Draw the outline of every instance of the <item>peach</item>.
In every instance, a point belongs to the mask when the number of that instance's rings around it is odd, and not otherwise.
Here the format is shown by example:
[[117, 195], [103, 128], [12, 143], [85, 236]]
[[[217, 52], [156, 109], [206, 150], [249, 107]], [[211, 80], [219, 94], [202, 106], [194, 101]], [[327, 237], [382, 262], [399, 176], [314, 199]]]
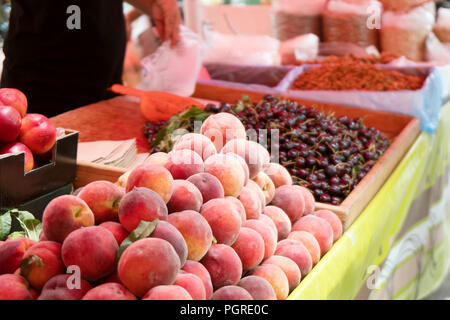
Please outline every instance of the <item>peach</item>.
[[179, 257], [180, 261], [180, 266], [183, 267], [187, 259], [188, 253], [188, 248], [182, 234], [178, 230], [178, 229], [169, 223], [165, 221], [159, 221], [151, 235], [152, 238], [157, 238], [165, 240], [171, 244]]
[[161, 285], [154, 287], [148, 291], [145, 295], [142, 300], [192, 300], [192, 298], [186, 289], [180, 286], [176, 285]]
[[80, 268], [81, 276], [88, 281], [94, 281], [105, 277], [114, 272], [116, 264], [116, 259], [119, 247], [112, 233], [102, 227], [96, 226], [79, 229], [71, 233], [63, 242], [61, 253], [64, 264], [68, 267], [72, 265], [76, 265]]
[[241, 192], [238, 198], [244, 207], [245, 209], [246, 215], [246, 219], [258, 219], [260, 215], [262, 212], [262, 208], [260, 200], [257, 193], [252, 189], [248, 187], [244, 187]]
[[308, 232], [304, 231], [292, 231], [287, 238], [287, 239], [296, 240], [301, 242], [309, 252], [311, 256], [313, 264], [313, 266], [317, 264], [319, 261], [321, 257], [321, 253], [319, 244], [314, 236]]
[[213, 286], [215, 290], [225, 286], [237, 284], [242, 275], [243, 269], [242, 262], [234, 249], [229, 246], [222, 244], [213, 244], [205, 256], [201, 261], [210, 274]]
[[241, 164], [235, 157], [228, 155], [219, 154], [209, 157], [205, 162], [205, 171], [215, 176], [221, 183], [224, 189], [225, 196], [231, 196], [238, 197], [241, 191], [244, 186], [245, 180], [245, 174]]
[[229, 301], [234, 300], [254, 300], [250, 293], [242, 287], [231, 285], [229, 286], [225, 286], [215, 291], [211, 299], [212, 300], [225, 300]]
[[277, 235], [270, 226], [259, 220], [247, 220], [243, 226], [250, 228], [254, 230], [260, 234], [264, 241], [264, 247], [265, 249], [263, 258], [266, 259], [274, 254], [277, 244]]
[[25, 252], [23, 259], [20, 264], [21, 275], [25, 277], [33, 288], [41, 290], [47, 281], [54, 276], [65, 272], [65, 268], [61, 258], [61, 244], [50, 241], [43, 241], [35, 244]]
[[174, 186], [173, 193], [171, 198], [167, 205], [169, 213], [178, 212], [186, 210], [200, 211], [203, 203], [203, 198], [201, 193], [197, 187], [189, 181], [183, 180], [174, 180]]
[[305, 212], [305, 202], [303, 192], [295, 186], [291, 185], [284, 185], [277, 188], [276, 191], [275, 196], [271, 204], [280, 208], [288, 215], [292, 223], [293, 223], [303, 216]]
[[25, 173], [30, 171], [34, 169], [36, 164], [32, 152], [27, 146], [22, 143], [18, 142], [14, 142], [12, 143], [6, 144], [2, 146], [0, 146], [0, 155], [9, 154], [25, 153], [24, 154], [24, 171]]
[[65, 274], [61, 274], [51, 278], [44, 286], [37, 300], [81, 300], [85, 295], [92, 287], [88, 282], [82, 279], [78, 279], [79, 281], [79, 287], [76, 286], [78, 285], [77, 281], [73, 281], [74, 275]]
[[213, 232], [208, 222], [203, 216], [196, 212], [187, 210], [177, 213], [169, 214], [168, 222], [177, 228], [183, 236], [188, 248], [188, 260], [200, 261], [209, 249], [212, 243], [213, 237]]
[[264, 208], [266, 205], [266, 201], [264, 193], [262, 190], [253, 180], [249, 180], [246, 186], [247, 187], [251, 189], [255, 192], [257, 193], [262, 208]]
[[116, 301], [123, 300], [136, 300], [136, 297], [122, 285], [117, 283], [105, 283], [94, 288], [90, 290], [83, 296], [82, 300], [118, 300]]
[[19, 275], [11, 274], [0, 275], [0, 300], [34, 300], [33, 296], [29, 290], [27, 281], [23, 277]]
[[200, 173], [204, 171], [204, 163], [202, 159], [198, 154], [191, 150], [184, 149], [170, 152], [168, 160], [164, 167], [172, 174], [173, 179], [180, 179], [184, 180], [195, 174]]
[[293, 225], [292, 231], [304, 231], [308, 232], [314, 236], [319, 244], [321, 253], [321, 256], [325, 255], [331, 248], [333, 244], [333, 230], [330, 224], [325, 220], [319, 217], [312, 215], [308, 215], [303, 217], [299, 220]]
[[84, 187], [79, 194], [78, 197], [85, 201], [94, 214], [96, 224], [108, 221], [118, 221], [118, 211], [119, 203], [125, 194], [124, 194], [123, 190], [114, 184], [108, 181], [97, 181], [89, 184]]
[[108, 283], [115, 283], [122, 284], [119, 277], [117, 270], [115, 272], [108, 276], [104, 278], [97, 281], [96, 282], [98, 285]]
[[277, 297], [273, 288], [271, 284], [264, 278], [257, 276], [250, 275], [243, 278], [239, 281], [238, 285], [246, 290], [250, 293], [254, 300], [277, 300]]
[[168, 161], [169, 157], [169, 156], [167, 153], [163, 152], [158, 152], [153, 154], [152, 154], [146, 159], [144, 163], [151, 164], [157, 164], [155, 165], [165, 166]]
[[208, 301], [210, 299], [213, 293], [213, 287], [211, 278], [209, 273], [207, 269], [200, 263], [196, 261], [189, 260], [188, 259], [182, 268], [182, 270], [188, 273], [193, 274], [200, 278], [204, 286], [205, 290], [205, 297]]
[[19, 137], [20, 142], [24, 144], [32, 151], [34, 155], [41, 155], [46, 153], [52, 149], [55, 144], [56, 140], [56, 130], [54, 126], [49, 119], [44, 116], [40, 114], [27, 114], [22, 120], [22, 124]]
[[113, 235], [116, 240], [117, 244], [120, 246], [124, 239], [125, 240], [129, 235], [129, 233], [120, 223], [116, 222], [109, 221], [103, 223], [98, 226], [102, 227], [110, 231]]
[[15, 109], [11, 107], [7, 106], [0, 106], [0, 143], [7, 143], [16, 141], [20, 133], [21, 123], [21, 116], [19, 112]]
[[163, 199], [155, 192], [149, 189], [143, 187], [139, 188], [136, 187], [123, 197], [119, 205], [118, 213], [120, 222], [127, 231], [131, 232], [136, 229], [141, 221], [154, 221], [155, 219], [164, 220], [168, 220], [168, 209]]
[[280, 241], [286, 239], [291, 231], [292, 227], [292, 224], [290, 219], [288, 215], [281, 209], [277, 207], [273, 206], [267, 206], [263, 211], [263, 217], [264, 215], [270, 218], [274, 223], [276, 227], [278, 236], [278, 241]]
[[263, 262], [263, 265], [268, 264], [276, 265], [281, 268], [286, 275], [289, 283], [289, 292], [293, 291], [300, 283], [301, 279], [301, 272], [298, 266], [292, 259], [282, 256], [274, 255], [269, 258]]
[[304, 245], [299, 241], [290, 239], [286, 239], [281, 241], [277, 245], [277, 249], [276, 247], [275, 255], [283, 256], [289, 258], [295, 262], [299, 268], [303, 278], [311, 271], [312, 267], [312, 258], [309, 252]]
[[263, 214], [261, 214], [259, 218], [257, 220], [261, 221], [265, 224], [269, 226], [270, 226], [273, 231], [277, 236], [277, 240], [278, 238], [278, 231], [274, 222], [267, 216]]
[[136, 187], [144, 187], [150, 189], [159, 194], [166, 204], [170, 200], [173, 190], [173, 178], [170, 172], [165, 168], [159, 165], [146, 163], [148, 164], [143, 164], [134, 169], [130, 174], [127, 180], [126, 191], [127, 193], [131, 191]]
[[126, 189], [127, 183], [128, 183], [128, 179], [132, 172], [132, 170], [130, 170], [121, 175], [116, 183], [117, 186], [121, 188]]
[[0, 91], [0, 104], [4, 105], [5, 106], [10, 106], [14, 108], [20, 113], [21, 117], [25, 117], [26, 113], [27, 113], [28, 105], [27, 99], [24, 93], [23, 93], [17, 89], [11, 88], [1, 88]]
[[227, 199], [235, 208], [238, 212], [241, 218], [241, 226], [244, 224], [247, 219], [245, 209], [241, 201], [234, 197], [228, 196], [224, 198]]
[[224, 190], [222, 185], [220, 181], [214, 176], [208, 173], [198, 173], [188, 178], [187, 180], [196, 186], [200, 192], [204, 203], [208, 202], [210, 200], [220, 198], [224, 198]]
[[206, 293], [205, 288], [202, 281], [198, 276], [182, 271], [181, 270], [173, 284], [183, 287], [189, 293], [193, 300], [206, 300]]
[[5, 274], [9, 274], [13, 273], [20, 267], [20, 263], [26, 251], [35, 244], [35, 241], [27, 238], [19, 238], [21, 239], [9, 240], [5, 241], [0, 247], [0, 275]]
[[292, 177], [287, 169], [281, 165], [276, 163], [270, 163], [265, 167], [264, 171], [269, 177], [271, 179], [275, 186], [275, 188], [278, 188], [284, 185], [292, 185], [293, 183]]
[[275, 265], [271, 264], [266, 264], [258, 267], [251, 272], [250, 275], [262, 277], [270, 283], [275, 292], [277, 299], [280, 300], [286, 299], [289, 293], [289, 283], [288, 279], [286, 275], [281, 268]]
[[206, 219], [212, 230], [214, 236], [218, 243], [226, 244], [231, 246], [236, 241], [241, 227], [242, 221], [239, 213], [233, 204], [226, 199], [213, 199], [203, 205], [200, 214]]
[[54, 241], [62, 243], [67, 236], [73, 231], [83, 227], [93, 226], [95, 222], [95, 218], [94, 215], [84, 200], [72, 195], [63, 195], [52, 200], [47, 206], [44, 211], [42, 221], [42, 225], [45, 236], [49, 241]]
[[180, 269], [180, 260], [175, 250], [171, 244], [165, 240], [154, 238], [146, 238], [133, 243], [125, 250], [120, 258], [118, 265], [118, 272], [121, 282], [135, 295], [139, 297], [143, 296], [151, 289], [160, 285], [169, 285], [174, 282]]
[[238, 118], [228, 113], [220, 113], [218, 114], [212, 115], [205, 120], [200, 130], [202, 134], [209, 138], [213, 142], [215, 146], [217, 151], [219, 152], [227, 142], [236, 139], [246, 139], [246, 131], [244, 126]]
[[335, 242], [342, 236], [343, 230], [343, 226], [341, 221], [337, 215], [331, 211], [327, 210], [319, 210], [314, 213], [314, 215], [327, 221], [331, 226], [333, 230], [333, 242]]
[[314, 196], [311, 191], [304, 187], [295, 185], [294, 187], [301, 191], [302, 192], [305, 203], [305, 210], [303, 214], [304, 215], [314, 214], [315, 204], [315, 200]]
[[179, 140], [175, 143], [172, 150], [176, 151], [185, 149], [194, 151], [204, 160], [217, 153], [215, 146], [209, 138], [201, 134], [195, 133], [188, 133], [182, 136], [181, 136]]
[[227, 155], [232, 157], [236, 159], [240, 164], [242, 168], [244, 171], [244, 186], [247, 185], [248, 182], [250, 178], [249, 179], [250, 174], [249, 172], [249, 168], [247, 164], [243, 158], [236, 154], [232, 153], [228, 153]]
[[267, 174], [263, 172], [260, 172], [253, 180], [261, 189], [263, 192], [265, 196], [265, 203], [268, 204], [272, 201], [275, 195], [275, 189], [276, 189], [274, 184]]
[[260, 264], [263, 259], [264, 255], [264, 241], [260, 234], [252, 229], [243, 227], [240, 231], [237, 239], [232, 247], [236, 252], [240, 258], [243, 266], [243, 270], [248, 270], [253, 268]]

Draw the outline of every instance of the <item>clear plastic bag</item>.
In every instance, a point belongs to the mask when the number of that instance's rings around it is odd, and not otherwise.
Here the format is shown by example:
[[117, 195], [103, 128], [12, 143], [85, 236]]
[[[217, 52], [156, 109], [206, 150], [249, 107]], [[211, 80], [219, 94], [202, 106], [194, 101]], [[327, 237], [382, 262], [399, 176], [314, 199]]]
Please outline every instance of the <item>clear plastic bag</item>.
[[204, 52], [204, 44], [200, 36], [193, 32], [185, 26], [180, 26], [180, 41], [173, 49], [169, 41], [165, 42], [152, 54], [142, 59], [141, 63], [143, 66], [143, 80], [136, 88], [147, 91], [162, 91], [183, 96], [190, 96], [194, 92], [197, 79], [201, 69]]
[[306, 34], [291, 39], [286, 41], [282, 42], [279, 50], [282, 60], [282, 65], [292, 65], [299, 61], [306, 60], [312, 60], [317, 58], [319, 51], [319, 42], [320, 40], [318, 36], [314, 34]]

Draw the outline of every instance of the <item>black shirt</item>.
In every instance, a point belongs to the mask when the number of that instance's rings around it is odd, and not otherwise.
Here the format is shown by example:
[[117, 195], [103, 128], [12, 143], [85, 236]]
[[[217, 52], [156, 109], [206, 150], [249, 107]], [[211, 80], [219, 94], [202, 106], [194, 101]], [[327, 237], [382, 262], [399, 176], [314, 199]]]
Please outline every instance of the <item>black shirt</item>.
[[[25, 93], [29, 101], [29, 112], [43, 114], [49, 117], [85, 105], [108, 98], [112, 95], [107, 90], [112, 84], [121, 82], [126, 43], [126, 35], [122, 0], [12, 0], [10, 26], [4, 44], [5, 59], [1, 87], [17, 88]], [[67, 11], [72, 4], [78, 6], [80, 15], [74, 16], [78, 11]], [[76, 26], [78, 16], [81, 29], [70, 29]]]

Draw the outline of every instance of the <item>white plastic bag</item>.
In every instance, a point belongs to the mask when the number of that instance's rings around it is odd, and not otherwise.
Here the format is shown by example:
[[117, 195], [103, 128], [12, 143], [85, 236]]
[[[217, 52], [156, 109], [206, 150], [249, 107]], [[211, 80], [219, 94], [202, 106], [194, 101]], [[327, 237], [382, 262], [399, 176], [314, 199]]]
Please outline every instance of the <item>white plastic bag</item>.
[[299, 36], [289, 40], [282, 42], [279, 51], [282, 58], [283, 65], [294, 64], [298, 61], [307, 60], [312, 60], [317, 58], [319, 50], [319, 42], [320, 40], [318, 36], [314, 34], [308, 34]]
[[193, 94], [198, 76], [201, 68], [204, 51], [204, 45], [200, 36], [193, 32], [185, 26], [180, 26], [180, 41], [173, 49], [169, 41], [164, 42], [153, 54], [142, 59], [141, 63], [143, 66], [143, 79], [137, 88], [148, 91], [162, 91], [183, 96], [189, 96]]

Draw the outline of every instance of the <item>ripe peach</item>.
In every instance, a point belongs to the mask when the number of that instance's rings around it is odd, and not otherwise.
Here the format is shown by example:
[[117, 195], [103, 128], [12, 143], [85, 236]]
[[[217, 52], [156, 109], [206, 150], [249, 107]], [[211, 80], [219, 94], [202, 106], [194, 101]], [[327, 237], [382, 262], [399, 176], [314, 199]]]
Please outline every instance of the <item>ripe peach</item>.
[[96, 225], [106, 221], [118, 221], [118, 211], [119, 203], [124, 195], [123, 190], [114, 184], [108, 181], [97, 181], [89, 184], [84, 187], [79, 194], [78, 197], [85, 201], [94, 214]]
[[311, 271], [312, 267], [312, 258], [309, 252], [304, 245], [299, 241], [290, 239], [286, 239], [281, 241], [277, 245], [277, 249], [276, 247], [275, 255], [283, 256], [289, 258], [295, 262], [299, 268], [301, 272], [301, 276], [304, 277]]
[[193, 274], [200, 278], [201, 279], [205, 289], [205, 297], [208, 301], [210, 299], [213, 293], [213, 287], [211, 278], [209, 273], [207, 269], [200, 263], [196, 261], [189, 260], [188, 259], [182, 268], [182, 270], [188, 273]]
[[244, 186], [248, 184], [250, 174], [249, 172], [249, 168], [247, 164], [243, 158], [236, 154], [232, 153], [228, 153], [226, 154], [234, 158], [239, 162], [241, 166], [244, 171]]
[[[74, 279], [74, 275], [66, 274], [61, 274], [53, 277], [45, 284], [37, 300], [81, 300], [88, 291], [92, 289], [92, 286], [86, 281], [82, 279], [78, 279], [81, 282], [77, 283], [77, 279]], [[79, 287], [77, 286], [79, 283]]]
[[[132, 170], [130, 170], [121, 175], [116, 183], [117, 186], [125, 190], [127, 185], [128, 179], [132, 172]], [[76, 195], [75, 193], [74, 195]], [[80, 191], [81, 193], [81, 190]]]
[[164, 220], [168, 220], [168, 210], [166, 205], [162, 198], [155, 192], [146, 188], [135, 188], [125, 195], [120, 202], [118, 213], [120, 222], [127, 231], [131, 232], [136, 229], [141, 221], [154, 221], [155, 219]]
[[187, 180], [196, 186], [200, 192], [204, 203], [208, 202], [210, 200], [220, 198], [224, 198], [224, 190], [222, 185], [220, 181], [214, 176], [208, 173], [198, 173], [188, 178]]
[[275, 196], [271, 204], [280, 208], [288, 215], [292, 223], [293, 223], [303, 216], [305, 212], [305, 202], [303, 192], [295, 186], [289, 185], [284, 185], [277, 188], [276, 191]]
[[248, 187], [244, 187], [241, 192], [238, 198], [244, 207], [245, 209], [246, 215], [246, 219], [258, 219], [260, 215], [262, 212], [262, 208], [261, 203], [258, 197], [258, 194], [252, 189]]
[[242, 278], [237, 285], [245, 289], [250, 293], [254, 300], [277, 300], [276, 294], [271, 284], [264, 278], [257, 276], [252, 275]]
[[265, 249], [263, 258], [266, 259], [274, 254], [276, 248], [277, 242], [277, 235], [270, 226], [259, 220], [253, 220], [247, 220], [243, 226], [250, 228], [254, 230], [260, 234], [264, 241], [264, 247]]
[[116, 240], [117, 244], [120, 246], [124, 239], [125, 240], [129, 235], [129, 233], [120, 223], [116, 222], [109, 221], [103, 223], [98, 226], [102, 227], [110, 231], [113, 235]]
[[139, 297], [144, 296], [151, 288], [161, 285], [168, 285], [174, 282], [180, 269], [180, 260], [175, 250], [171, 244], [164, 240], [156, 238], [146, 238], [135, 242], [128, 247], [123, 253], [118, 264], [118, 272], [121, 282], [134, 294]]
[[261, 221], [265, 224], [271, 227], [271, 228], [276, 235], [278, 240], [278, 231], [274, 222], [267, 216], [263, 214], [261, 214], [259, 218], [257, 220]]
[[56, 130], [54, 126], [49, 119], [42, 115], [38, 114], [27, 114], [22, 120], [22, 124], [19, 138], [20, 142], [24, 144], [32, 151], [34, 155], [41, 155], [46, 153], [52, 149], [55, 144], [56, 140]]
[[186, 289], [180, 286], [176, 285], [161, 285], [154, 287], [148, 291], [142, 299], [143, 300], [192, 300], [192, 298]]
[[274, 184], [267, 174], [263, 172], [261, 172], [253, 179], [263, 192], [265, 196], [265, 203], [268, 204], [272, 201], [275, 195], [275, 189], [276, 189]]
[[245, 209], [242, 203], [239, 199], [236, 198], [231, 196], [228, 196], [224, 198], [227, 199], [235, 208], [238, 212], [241, 218], [241, 226], [244, 224], [247, 219]]
[[174, 284], [183, 287], [189, 293], [193, 300], [206, 300], [206, 292], [202, 280], [198, 276], [182, 271], [180, 271], [175, 280]]
[[25, 94], [18, 90], [13, 88], [1, 88], [0, 91], [0, 103], [1, 105], [10, 106], [16, 109], [20, 114], [22, 118], [26, 116], [28, 105], [27, 99], [25, 95]]
[[180, 260], [180, 267], [184, 266], [188, 255], [188, 248], [182, 234], [178, 230], [178, 229], [169, 223], [165, 221], [159, 221], [151, 235], [152, 238], [157, 238], [165, 240], [171, 244], [174, 248], [178, 255]]
[[286, 239], [290, 232], [291, 232], [292, 224], [288, 215], [281, 209], [277, 207], [273, 206], [266, 206], [263, 211], [263, 215], [264, 215], [270, 218], [274, 223], [276, 227], [278, 236], [278, 241], [280, 241]]
[[229, 301], [234, 300], [254, 300], [250, 293], [242, 287], [233, 285], [228, 285], [230, 286], [225, 286], [221, 288], [214, 292], [214, 293], [211, 300], [225, 300]]
[[309, 252], [311, 256], [313, 264], [313, 266], [317, 264], [319, 262], [321, 255], [320, 248], [319, 244], [314, 236], [308, 232], [304, 231], [292, 231], [287, 238], [287, 239], [296, 240], [301, 242]]
[[213, 199], [203, 205], [200, 213], [206, 220], [212, 229], [213, 235], [219, 244], [220, 243], [231, 245], [236, 241], [241, 227], [242, 221], [240, 216], [234, 205], [226, 199]]
[[163, 152], [159, 152], [152, 154], [146, 159], [144, 163], [149, 164], [157, 164], [155, 165], [165, 166], [169, 158], [169, 156], [167, 153]]
[[286, 299], [289, 293], [289, 284], [288, 279], [286, 275], [281, 268], [275, 265], [271, 264], [266, 264], [258, 267], [251, 272], [250, 275], [262, 277], [270, 283], [275, 292], [277, 299], [280, 300]]
[[34, 169], [35, 167], [35, 162], [34, 157], [31, 151], [27, 146], [22, 143], [18, 142], [14, 142], [12, 143], [6, 144], [2, 146], [0, 146], [0, 155], [9, 154], [15, 154], [24, 152], [25, 153], [24, 158], [24, 171], [25, 173], [30, 171]]
[[19, 238], [21, 239], [9, 240], [5, 241], [0, 247], [0, 275], [5, 274], [10, 274], [15, 272], [19, 267], [24, 255], [27, 250], [35, 244], [35, 241], [27, 238]]
[[136, 300], [136, 297], [122, 285], [117, 283], [105, 283], [94, 288], [88, 291], [81, 300]]
[[305, 210], [303, 215], [307, 215], [312, 214], [314, 213], [315, 205], [315, 200], [314, 196], [311, 191], [304, 187], [295, 185], [297, 186], [293, 186], [302, 192], [305, 203]]
[[94, 281], [107, 276], [114, 272], [116, 264], [116, 259], [119, 246], [112, 233], [102, 227], [96, 226], [79, 229], [74, 231], [64, 240], [61, 253], [64, 264], [68, 267], [74, 265], [79, 267], [83, 278], [89, 281]]
[[248, 270], [253, 268], [260, 264], [263, 259], [264, 255], [264, 241], [260, 234], [252, 229], [243, 227], [240, 231], [239, 235], [232, 247], [236, 252], [240, 258], [243, 266], [243, 270]]
[[264, 171], [269, 177], [271, 179], [275, 186], [275, 188], [278, 188], [284, 185], [292, 185], [293, 181], [291, 176], [287, 169], [281, 165], [276, 163], [270, 163], [265, 167]]
[[231, 196], [238, 197], [244, 185], [245, 181], [244, 171], [239, 161], [233, 156], [220, 154], [216, 154], [208, 158], [205, 162], [205, 171], [215, 176], [221, 183], [224, 189], [225, 196]]
[[173, 190], [173, 178], [170, 172], [165, 168], [159, 165], [153, 164], [142, 164], [133, 170], [130, 174], [127, 180], [126, 191], [127, 193], [131, 191], [136, 187], [144, 187], [150, 189], [159, 194], [166, 204], [170, 200]]
[[16, 141], [20, 133], [21, 123], [21, 115], [17, 110], [12, 107], [6, 106], [0, 106], [0, 143], [7, 143]]
[[95, 222], [95, 218], [94, 215], [84, 200], [72, 195], [63, 195], [52, 200], [47, 206], [43, 214], [42, 225], [45, 236], [48, 240], [62, 243], [67, 236], [73, 231], [83, 227], [93, 226]]
[[331, 211], [327, 210], [319, 210], [314, 213], [314, 215], [323, 219], [327, 221], [331, 226], [333, 230], [333, 242], [336, 242], [342, 235], [343, 230], [343, 226], [341, 221], [337, 215]]
[[175, 180], [173, 193], [171, 198], [167, 205], [169, 213], [178, 212], [186, 210], [200, 211], [203, 203], [203, 198], [201, 193], [197, 187], [189, 181], [183, 180]]
[[119, 277], [117, 270], [115, 272], [108, 276], [104, 278], [97, 281], [96, 280], [96, 284], [101, 285], [99, 284], [114, 283], [122, 284]]
[[47, 281], [54, 276], [60, 274], [64, 273], [65, 269], [64, 265], [61, 259], [61, 244], [50, 241], [43, 241], [37, 243], [27, 250], [20, 265], [21, 275], [26, 278], [32, 287], [36, 289], [41, 290]]
[[263, 209], [266, 205], [266, 199], [264, 193], [260, 187], [253, 180], [249, 180], [246, 186], [247, 187], [251, 189], [255, 192], [257, 193], [259, 201], [260, 201], [261, 205], [261, 206]]
[[203, 124], [201, 128], [201, 133], [207, 137], [213, 142], [215, 146], [217, 151], [219, 152], [227, 142], [236, 139], [246, 139], [246, 131], [244, 126], [238, 118], [228, 113], [220, 113], [211, 116], [206, 119]]
[[191, 150], [184, 149], [170, 152], [168, 160], [164, 167], [172, 174], [173, 179], [180, 179], [184, 180], [195, 174], [200, 173], [204, 171], [204, 164], [202, 158], [198, 154]]
[[212, 229], [205, 218], [200, 214], [194, 211], [187, 210], [177, 213], [169, 214], [168, 222], [177, 228], [183, 236], [188, 248], [188, 260], [200, 261], [209, 249], [212, 243], [213, 237]]
[[34, 299], [28, 287], [28, 283], [22, 276], [13, 274], [5, 274], [0, 276], [0, 300], [34, 300]]
[[263, 265], [268, 264], [272, 264], [277, 266], [281, 268], [286, 275], [288, 279], [289, 285], [289, 292], [295, 289], [299, 284], [301, 280], [301, 272], [298, 266], [292, 259], [283, 256], [275, 255], [268, 258], [268, 259], [263, 262]]
[[316, 239], [320, 246], [321, 256], [325, 255], [329, 251], [333, 244], [333, 230], [330, 224], [325, 220], [319, 217], [312, 215], [308, 215], [303, 217], [299, 220], [293, 225], [292, 231], [305, 231], [311, 233]]
[[243, 269], [242, 262], [234, 249], [229, 246], [222, 244], [213, 244], [201, 262], [209, 272], [214, 289], [216, 290], [224, 286], [237, 284], [242, 275]]
[[180, 138], [174, 145], [172, 150], [176, 151], [185, 149], [194, 151], [204, 160], [217, 153], [215, 146], [209, 138], [203, 135], [196, 133], [189, 133], [180, 137]]

